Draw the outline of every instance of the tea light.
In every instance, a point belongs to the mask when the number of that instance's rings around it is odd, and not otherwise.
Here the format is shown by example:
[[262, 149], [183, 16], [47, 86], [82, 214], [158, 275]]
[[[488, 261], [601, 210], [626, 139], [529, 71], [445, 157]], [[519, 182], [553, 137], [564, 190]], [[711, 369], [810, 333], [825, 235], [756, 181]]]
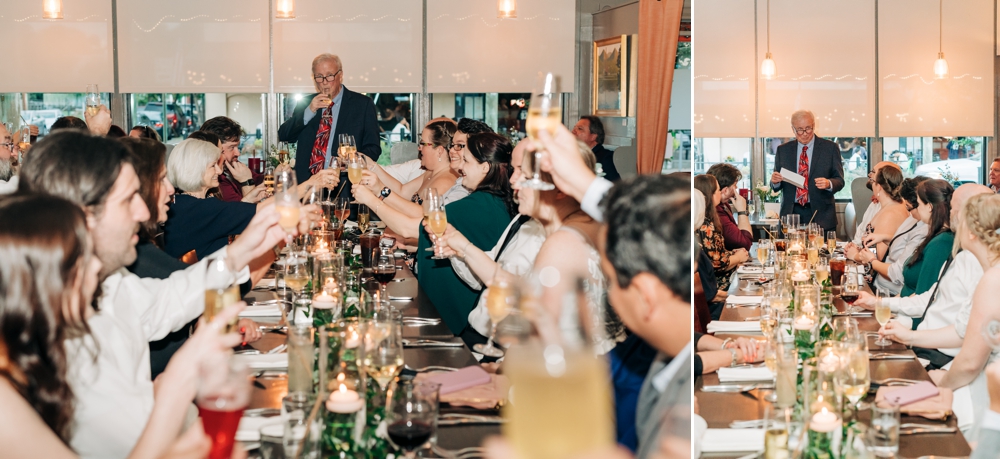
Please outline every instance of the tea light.
[[312, 305], [314, 308], [321, 309], [333, 309], [336, 305], [336, 298], [330, 295], [325, 291], [324, 291], [317, 295], [313, 298]]
[[795, 272], [792, 276], [792, 280], [795, 282], [804, 282], [809, 280], [810, 278], [808, 271], [799, 271]]
[[831, 432], [840, 427], [841, 423], [839, 418], [836, 414], [832, 413], [824, 406], [820, 411], [814, 414], [811, 419], [809, 427], [812, 431], [824, 433]]
[[339, 390], [332, 392], [326, 402], [326, 407], [328, 411], [336, 413], [353, 413], [359, 410], [364, 406], [364, 402], [356, 391], [348, 389], [344, 384], [340, 384]]
[[813, 320], [805, 316], [801, 316], [794, 321], [794, 328], [797, 330], [811, 330], [815, 323]]
[[832, 373], [836, 371], [840, 363], [839, 359], [835, 353], [831, 352], [827, 352], [821, 357], [818, 365], [820, 370], [826, 373]]
[[360, 344], [360, 340], [357, 331], [352, 331], [350, 337], [345, 342], [345, 347], [350, 349], [351, 348], [357, 348]]
[[805, 299], [800, 309], [802, 313], [810, 313], [810, 314], [815, 311], [815, 307], [812, 302], [808, 299]]

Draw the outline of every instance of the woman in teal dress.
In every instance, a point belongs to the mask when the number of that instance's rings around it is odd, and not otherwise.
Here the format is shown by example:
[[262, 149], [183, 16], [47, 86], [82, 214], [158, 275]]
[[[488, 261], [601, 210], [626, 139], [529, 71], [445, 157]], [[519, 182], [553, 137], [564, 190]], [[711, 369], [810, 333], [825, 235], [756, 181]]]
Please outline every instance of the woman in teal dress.
[[954, 234], [950, 228], [950, 202], [953, 188], [947, 181], [932, 178], [921, 183], [917, 187], [918, 206], [917, 211], [921, 220], [928, 225], [928, 235], [903, 266], [903, 286], [899, 296], [907, 296], [926, 292], [937, 280], [942, 267], [951, 255], [954, 241]]

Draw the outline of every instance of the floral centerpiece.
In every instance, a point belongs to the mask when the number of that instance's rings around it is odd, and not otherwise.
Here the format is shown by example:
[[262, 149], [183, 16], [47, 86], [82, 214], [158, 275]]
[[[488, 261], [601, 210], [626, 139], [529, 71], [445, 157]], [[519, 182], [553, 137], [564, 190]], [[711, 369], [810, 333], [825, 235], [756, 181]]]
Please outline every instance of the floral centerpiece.
[[779, 200], [781, 193], [772, 189], [769, 184], [766, 184], [762, 181], [758, 181], [754, 190], [757, 199], [759, 216], [760, 219], [771, 218], [779, 218], [780, 207]]

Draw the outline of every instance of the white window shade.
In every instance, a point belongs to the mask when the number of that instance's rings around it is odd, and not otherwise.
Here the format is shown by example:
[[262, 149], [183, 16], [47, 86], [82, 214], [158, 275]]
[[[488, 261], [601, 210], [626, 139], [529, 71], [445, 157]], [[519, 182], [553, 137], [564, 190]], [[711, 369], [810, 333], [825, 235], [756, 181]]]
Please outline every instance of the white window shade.
[[[783, 137], [791, 135], [790, 118], [794, 111], [803, 109], [812, 111], [816, 115], [817, 134], [823, 137], [847, 136], [860, 137], [875, 136], [875, 3], [871, 0], [840, 0], [836, 1], [808, 0], [759, 0], [757, 11], [758, 38], [757, 63], [762, 62], [767, 52], [767, 1], [770, 1], [770, 49], [778, 72], [773, 80], [758, 79], [759, 103], [759, 137]], [[927, 28], [912, 27], [913, 33], [927, 34]], [[890, 17], [880, 6], [879, 17]]]
[[165, 92], [217, 92], [244, 93], [269, 91], [269, 8], [267, 0], [174, 0], [168, 1], [118, 0], [119, 82], [121, 92], [130, 93]]
[[[539, 72], [551, 72], [561, 77], [561, 92], [571, 92], [574, 86], [575, 64], [576, 0], [521, 0], [517, 2], [517, 19], [497, 19], [497, 2], [492, 0], [434, 0], [427, 3], [427, 91], [444, 93], [531, 92], [537, 81]], [[589, 63], [581, 63], [582, 68], [590, 69]]]
[[88, 84], [98, 84], [101, 91], [112, 92], [114, 88], [111, 2], [106, 0], [77, 0], [63, 2], [63, 20], [42, 20], [42, 1], [5, 1], [0, 12], [0, 43], [4, 43], [3, 49], [4, 65], [0, 65], [0, 92], [85, 92]]
[[319, 54], [328, 53], [339, 55], [344, 67], [344, 85], [355, 91], [366, 92], [420, 92], [422, 84], [423, 25], [421, 0], [368, 0], [363, 2], [354, 0], [295, 0], [295, 19], [274, 19], [274, 61], [275, 93], [315, 92], [310, 66], [313, 59]]
[[692, 52], [694, 63], [694, 106], [693, 133], [695, 137], [756, 137], [755, 90], [754, 86], [756, 67], [754, 59], [754, 0], [698, 0], [693, 3], [693, 14], [697, 19], [693, 27]]
[[939, 4], [937, 0], [881, 0], [879, 4], [879, 90], [880, 135], [886, 137], [955, 136], [993, 136], [994, 80], [994, 2], [990, 0], [944, 1], [943, 6], [943, 49], [950, 71], [946, 78], [936, 80], [933, 70], [939, 47]]

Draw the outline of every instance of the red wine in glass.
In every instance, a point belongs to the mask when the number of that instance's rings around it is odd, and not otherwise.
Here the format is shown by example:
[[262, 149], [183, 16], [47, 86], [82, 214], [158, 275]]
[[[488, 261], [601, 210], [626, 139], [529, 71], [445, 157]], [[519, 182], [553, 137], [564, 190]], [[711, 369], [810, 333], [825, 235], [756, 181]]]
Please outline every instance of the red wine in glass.
[[387, 431], [391, 441], [405, 451], [411, 451], [425, 444], [431, 437], [433, 430], [429, 424], [424, 422], [413, 420], [401, 420], [389, 425]]
[[374, 278], [381, 284], [383, 288], [391, 281], [393, 280], [396, 274], [396, 270], [395, 267], [375, 267], [373, 271]]
[[209, 459], [227, 459], [231, 457], [235, 441], [235, 437], [240, 420], [244, 412], [243, 408], [231, 411], [217, 410], [209, 408], [213, 404], [211, 399], [205, 399], [198, 407], [199, 413], [202, 420], [205, 433], [211, 440], [212, 444], [209, 454]]
[[853, 305], [853, 304], [859, 297], [859, 293], [857, 292], [851, 292], [847, 293], [842, 293], [841, 296], [842, 299], [849, 304]]

